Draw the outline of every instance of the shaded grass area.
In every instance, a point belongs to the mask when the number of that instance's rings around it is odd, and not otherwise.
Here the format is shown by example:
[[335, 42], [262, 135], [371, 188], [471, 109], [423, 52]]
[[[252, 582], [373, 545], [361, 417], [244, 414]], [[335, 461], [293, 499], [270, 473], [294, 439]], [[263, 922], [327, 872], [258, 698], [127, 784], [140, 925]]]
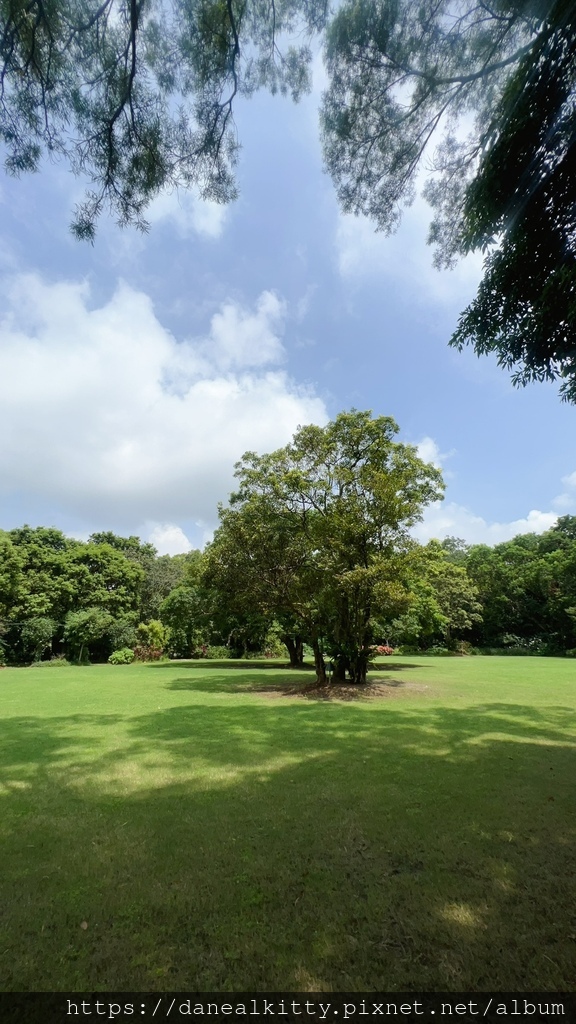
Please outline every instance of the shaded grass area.
[[0, 833], [2, 845], [0, 940], [0, 987], [5, 990], [480, 990], [570, 990], [576, 951], [576, 823], [574, 818], [575, 672], [571, 663], [531, 659], [421, 659], [382, 663], [374, 677], [396, 684], [394, 700], [271, 700], [257, 688], [287, 690], [309, 685], [311, 675], [268, 667], [265, 673], [187, 663], [145, 666], [12, 670], [0, 672]]

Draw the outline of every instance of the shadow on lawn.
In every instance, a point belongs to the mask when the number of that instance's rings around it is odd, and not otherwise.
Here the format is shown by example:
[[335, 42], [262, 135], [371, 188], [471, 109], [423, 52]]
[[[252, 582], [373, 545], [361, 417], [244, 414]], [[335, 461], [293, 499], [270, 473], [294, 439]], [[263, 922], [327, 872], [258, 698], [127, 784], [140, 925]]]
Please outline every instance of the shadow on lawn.
[[32, 716], [0, 722], [3, 852], [1, 949], [6, 950], [0, 985], [3, 990], [265, 991], [294, 990], [407, 991], [570, 990], [573, 978], [575, 871], [573, 808], [574, 751], [573, 708], [494, 703], [472, 709], [406, 708], [396, 704], [361, 706], [314, 703], [182, 705], [132, 717], [85, 715], [36, 720]]
[[[162, 662], [149, 663], [146, 668], [153, 671], [157, 670], [176, 669], [180, 671], [193, 671], [232, 669], [248, 672], [252, 669], [274, 671], [295, 671], [314, 672], [314, 664], [306, 663], [298, 670], [291, 669], [287, 661], [239, 659], [235, 660], [219, 659], [197, 659], [188, 661], [176, 659]], [[416, 668], [422, 669], [429, 668], [429, 665], [416, 664], [404, 662], [387, 662], [378, 662], [374, 671], [399, 671]]]
[[[166, 683], [166, 688], [172, 690], [189, 690], [193, 692], [220, 693], [273, 693], [284, 694], [289, 697], [298, 696], [313, 700], [343, 700], [350, 701], [372, 699], [380, 693], [382, 687], [396, 689], [414, 685], [401, 680], [390, 678], [388, 673], [404, 668], [420, 668], [421, 666], [409, 664], [399, 666], [396, 662], [376, 667], [369, 675], [367, 684], [360, 686], [333, 683], [325, 687], [316, 687], [312, 667], [306, 665], [303, 671], [290, 669], [285, 665], [269, 666], [259, 665], [260, 669], [268, 666], [269, 672], [264, 678], [255, 678], [250, 666], [245, 662], [235, 667], [244, 669], [242, 673], [231, 678], [229, 673], [218, 675], [211, 673], [191, 672], [185, 676], [177, 676]], [[188, 666], [174, 661], [170, 667], [179, 672]], [[215, 665], [221, 672], [225, 661]]]

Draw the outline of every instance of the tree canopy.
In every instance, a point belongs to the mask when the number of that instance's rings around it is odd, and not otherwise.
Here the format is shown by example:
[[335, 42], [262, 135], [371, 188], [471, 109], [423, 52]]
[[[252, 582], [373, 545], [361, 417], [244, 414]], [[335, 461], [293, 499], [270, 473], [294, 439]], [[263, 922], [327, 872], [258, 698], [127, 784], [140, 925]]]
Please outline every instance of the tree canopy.
[[[278, 657], [284, 647], [292, 667], [306, 667], [313, 655], [318, 678], [326, 679], [326, 659], [332, 659], [335, 679], [363, 679], [375, 646], [390, 643], [404, 654], [433, 651], [566, 654], [576, 656], [576, 516], [565, 515], [543, 535], [524, 534], [492, 547], [451, 538], [420, 545], [409, 537], [410, 523], [441, 482], [434, 469], [418, 461], [413, 448], [396, 444], [392, 420], [348, 412], [326, 427], [298, 432], [292, 445], [266, 456], [248, 455], [238, 466], [239, 487], [229, 507], [220, 509], [221, 524], [205, 553], [158, 557], [148, 544], [106, 533], [86, 543], [66, 537], [57, 529], [24, 527], [0, 533], [0, 663], [20, 664], [65, 656], [78, 661], [105, 661], [115, 651], [127, 663], [133, 656], [210, 657]], [[122, 552], [145, 553], [147, 568]]]
[[236, 468], [240, 488], [231, 497], [229, 508], [220, 510], [221, 525], [207, 554], [207, 572], [219, 589], [235, 596], [240, 605], [292, 621], [295, 630], [313, 646], [318, 681], [325, 680], [324, 653], [333, 658], [337, 677], [344, 677], [347, 671], [355, 682], [363, 682], [381, 616], [389, 618], [410, 600], [403, 579], [412, 545], [407, 530], [420, 520], [424, 506], [442, 496], [443, 485], [439, 471], [419, 458], [414, 447], [392, 440], [399, 429], [392, 419], [354, 410], [340, 415], [325, 427], [307, 426], [299, 429], [291, 444], [268, 455], [246, 454]]
[[311, 54], [306, 41], [279, 50], [278, 39], [297, 30], [310, 34], [324, 25], [326, 0], [193, 0], [30, 0], [4, 0], [0, 5], [0, 136], [7, 151], [6, 168], [13, 174], [37, 169], [43, 152], [66, 159], [74, 172], [91, 182], [83, 202], [76, 210], [72, 229], [79, 238], [93, 238], [97, 217], [107, 207], [121, 224], [133, 223], [144, 228], [144, 209], [160, 189], [195, 186], [203, 197], [225, 203], [235, 197], [234, 169], [238, 148], [232, 113], [236, 95], [249, 95], [262, 86], [298, 97], [307, 85]]
[[576, 218], [575, 166], [576, 4], [567, 0], [498, 0], [491, 4], [469, 0], [456, 6], [451, 0], [349, 0], [340, 6], [327, 31], [327, 55], [330, 83], [322, 108], [325, 157], [344, 209], [370, 216], [381, 230], [390, 231], [397, 225], [402, 207], [414, 199], [417, 175], [426, 170], [424, 194], [435, 210], [428, 240], [436, 245], [436, 266], [450, 265], [459, 256], [478, 249], [485, 253], [484, 275], [476, 298], [464, 312], [450, 343], [459, 349], [470, 343], [478, 355], [494, 352], [500, 364], [513, 372], [513, 383], [560, 378], [562, 397], [576, 401]]
[[559, 378], [564, 399], [576, 401], [575, 172], [576, 0], [348, 0], [330, 9], [326, 0], [33, 0], [0, 2], [0, 135], [6, 151], [6, 168], [13, 174], [37, 169], [43, 152], [66, 159], [74, 172], [90, 182], [85, 198], [75, 211], [73, 229], [78, 237], [92, 239], [99, 214], [107, 207], [120, 223], [145, 227], [146, 205], [163, 189], [194, 187], [202, 197], [228, 203], [237, 194], [234, 173], [239, 146], [233, 119], [235, 100], [262, 87], [299, 97], [310, 85], [311, 37], [324, 32], [328, 85], [320, 112], [325, 162], [344, 210], [368, 215], [379, 230], [391, 231], [414, 196], [419, 173], [427, 175], [423, 193], [434, 208], [429, 240], [437, 247], [435, 261], [440, 267], [475, 249], [486, 253], [484, 275], [476, 297], [462, 315], [450, 343], [458, 348], [471, 344], [478, 355], [493, 352], [517, 383]]

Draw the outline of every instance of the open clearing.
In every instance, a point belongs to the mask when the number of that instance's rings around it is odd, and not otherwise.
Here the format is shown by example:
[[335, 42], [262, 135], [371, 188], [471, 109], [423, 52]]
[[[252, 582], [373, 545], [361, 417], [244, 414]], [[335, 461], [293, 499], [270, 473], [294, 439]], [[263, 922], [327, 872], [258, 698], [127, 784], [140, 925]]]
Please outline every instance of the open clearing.
[[572, 990], [576, 949], [576, 819], [575, 814], [576, 664], [570, 660], [527, 658], [405, 658], [383, 660], [363, 694], [344, 686], [328, 699], [309, 690], [313, 674], [250, 663], [171, 662], [140, 666], [48, 667], [0, 671], [0, 829], [1, 843], [0, 988], [4, 990], [344, 991], [365, 990]]

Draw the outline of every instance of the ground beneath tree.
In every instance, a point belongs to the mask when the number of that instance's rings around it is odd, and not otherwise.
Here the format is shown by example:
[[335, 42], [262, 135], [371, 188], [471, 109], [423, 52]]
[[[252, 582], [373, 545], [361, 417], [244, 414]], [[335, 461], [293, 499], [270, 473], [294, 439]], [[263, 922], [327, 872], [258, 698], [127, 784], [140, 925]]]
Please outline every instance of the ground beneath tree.
[[314, 683], [303, 686], [286, 686], [273, 689], [266, 687], [252, 691], [265, 698], [274, 699], [290, 697], [310, 700], [339, 701], [364, 701], [390, 699], [401, 696], [407, 692], [424, 694], [429, 692], [429, 687], [422, 684], [393, 679], [373, 679], [362, 685], [345, 682], [341, 682], [324, 686], [318, 686]]

